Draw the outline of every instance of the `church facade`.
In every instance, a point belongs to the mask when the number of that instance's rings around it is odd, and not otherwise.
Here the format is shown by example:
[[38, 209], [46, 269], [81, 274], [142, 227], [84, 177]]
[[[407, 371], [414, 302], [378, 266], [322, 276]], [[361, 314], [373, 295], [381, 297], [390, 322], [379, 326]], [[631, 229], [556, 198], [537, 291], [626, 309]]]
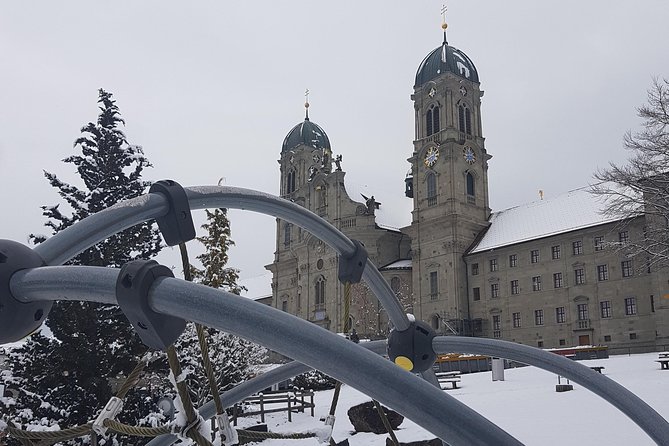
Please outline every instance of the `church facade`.
[[[646, 259], [632, 256], [623, 248], [627, 240], [643, 236], [644, 216], [624, 221], [607, 218], [601, 213], [602, 203], [585, 189], [498, 212], [491, 212], [488, 193], [488, 155], [482, 131], [481, 99], [482, 95], [477, 70], [468, 55], [447, 43], [445, 34], [443, 43], [424, 58], [417, 71], [412, 99], [415, 113], [415, 138], [410, 156], [410, 172], [405, 179], [406, 196], [413, 201], [411, 224], [403, 228], [387, 227], [379, 217], [381, 203], [375, 198], [347, 190], [340, 156], [334, 157], [326, 132], [308, 118], [308, 104], [305, 121], [296, 125], [283, 140], [279, 162], [281, 176], [280, 195], [313, 211], [353, 239], [361, 241], [406, 308], [418, 318], [429, 323], [438, 333], [499, 338], [544, 348], [555, 348], [582, 345], [607, 345], [614, 351], [654, 350], [669, 345], [669, 295], [667, 270], [645, 267]], [[363, 284], [354, 285], [349, 321], [344, 321], [344, 287], [337, 279], [338, 260], [336, 254], [318, 239], [290, 223], [278, 220], [274, 262], [266, 267], [272, 272], [272, 305], [338, 333], [352, 327], [362, 336], [381, 337], [388, 333], [388, 323], [381, 307]]]

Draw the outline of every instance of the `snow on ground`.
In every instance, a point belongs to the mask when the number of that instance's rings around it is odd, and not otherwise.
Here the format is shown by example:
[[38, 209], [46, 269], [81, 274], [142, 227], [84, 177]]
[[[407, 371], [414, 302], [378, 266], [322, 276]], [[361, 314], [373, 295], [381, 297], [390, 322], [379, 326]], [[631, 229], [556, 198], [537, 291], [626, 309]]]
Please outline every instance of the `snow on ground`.
[[[602, 399], [575, 383], [573, 391], [559, 393], [555, 391], [557, 375], [532, 367], [505, 370], [505, 382], [492, 382], [490, 372], [462, 375], [461, 388], [443, 391], [466, 404], [490, 419], [525, 444], [546, 446], [572, 444], [617, 446], [624, 445], [646, 446], [655, 444], [647, 435], [622, 413]], [[627, 356], [614, 356], [610, 358], [578, 362], [589, 366], [600, 365], [605, 367], [603, 374], [626, 387], [658, 411], [664, 418], [669, 420], [669, 370], [660, 370], [657, 353]], [[333, 438], [339, 442], [348, 437], [351, 446], [384, 446], [386, 436], [362, 433], [355, 434], [346, 414], [349, 407], [370, 399], [348, 386], [343, 386], [338, 405]], [[333, 390], [316, 393], [316, 411], [314, 419], [307, 414], [293, 414], [293, 422], [288, 423], [285, 412], [265, 417], [269, 430], [279, 432], [304, 432], [322, 428], [322, 420], [329, 411]], [[406, 442], [435, 437], [406, 418], [396, 433], [399, 440]], [[315, 446], [319, 444], [315, 438], [300, 440], [266, 440], [262, 446]], [[259, 422], [259, 418], [240, 420], [240, 426]]]

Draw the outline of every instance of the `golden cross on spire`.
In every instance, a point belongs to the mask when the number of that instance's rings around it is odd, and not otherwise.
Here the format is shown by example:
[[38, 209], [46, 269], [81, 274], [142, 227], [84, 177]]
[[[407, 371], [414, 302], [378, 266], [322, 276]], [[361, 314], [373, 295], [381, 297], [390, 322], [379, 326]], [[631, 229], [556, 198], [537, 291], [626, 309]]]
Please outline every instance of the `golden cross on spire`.
[[304, 103], [305, 109], [305, 115], [306, 113], [305, 119], [307, 120], [309, 119], [308, 114], [309, 103], [308, 100], [309, 92], [310, 94], [308, 87], [305, 91], [305, 105]]
[[442, 29], [444, 29], [445, 30], [447, 26], [446, 21], [446, 16], [447, 8], [446, 4], [443, 4], [441, 9], [442, 21]]

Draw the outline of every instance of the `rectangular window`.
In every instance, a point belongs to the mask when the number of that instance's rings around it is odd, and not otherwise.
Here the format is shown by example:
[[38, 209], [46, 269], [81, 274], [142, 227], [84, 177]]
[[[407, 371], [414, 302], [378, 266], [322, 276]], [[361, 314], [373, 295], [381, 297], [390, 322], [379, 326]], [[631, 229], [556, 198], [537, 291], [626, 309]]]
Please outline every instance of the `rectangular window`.
[[583, 254], [583, 242], [581, 241], [582, 240], [572, 241], [573, 255], [579, 255]]
[[559, 323], [565, 323], [566, 319], [566, 316], [565, 307], [557, 307], [555, 312], [556, 316], [556, 322]]
[[563, 282], [562, 273], [560, 272], [553, 274], [553, 278], [554, 288], [560, 288], [563, 286]]
[[603, 244], [604, 242], [604, 237], [602, 236], [598, 236], [594, 238], [594, 250], [597, 251], [602, 251], [604, 248]]
[[490, 259], [489, 264], [490, 268], [490, 272], [494, 272], [498, 270], [498, 264], [497, 259]]
[[622, 244], [627, 244], [629, 240], [629, 236], [628, 231], [620, 231], [618, 235], [619, 235], [619, 242]]
[[560, 259], [561, 253], [560, 245], [556, 245], [551, 247], [551, 255], [553, 260], [555, 260]]
[[539, 261], [539, 250], [531, 250], [531, 262], [532, 264], [540, 262]]
[[585, 272], [583, 268], [578, 268], [574, 270], [575, 280], [575, 284], [577, 285], [581, 285], [585, 283]]
[[566, 344], [566, 340], [564, 339], [560, 339], [559, 341], [559, 345], [561, 346], [565, 346]]
[[629, 339], [632, 340], [636, 340], [637, 338], [637, 334], [635, 333], [629, 333]]
[[537, 343], [537, 347], [539, 348], [543, 348], [544, 346], [544, 341], [538, 341]]
[[491, 284], [491, 298], [498, 298], [499, 296], [499, 284], [497, 283], [493, 283], [495, 284]]
[[586, 304], [578, 304], [577, 306], [578, 316], [578, 320], [582, 321], [590, 319], [589, 318], [588, 305]]
[[430, 279], [430, 294], [431, 300], [436, 300], [438, 297], [438, 279], [437, 272], [434, 271], [430, 273], [429, 281]]
[[605, 335], [604, 337], [604, 341], [606, 342], [610, 342], [611, 340], [611, 336], [609, 335]]
[[650, 302], [651, 312], [655, 312], [655, 306], [654, 295], [650, 295]]
[[538, 309], [540, 310], [535, 310], [534, 315], [535, 313], [535, 325], [544, 325], [544, 313], [543, 309]]
[[288, 310], [288, 301], [284, 300], [283, 302], [282, 300], [282, 310], [283, 312], [287, 312]]
[[471, 266], [471, 271], [472, 275], [478, 275], [479, 273], [479, 264], [477, 263], [473, 263]]
[[636, 298], [634, 297], [628, 297], [630, 298], [625, 298], [625, 311], [626, 315], [636, 315], [637, 313], [637, 309]]
[[516, 295], [519, 294], [519, 287], [518, 280], [512, 280], [510, 283], [510, 290], [512, 295]]
[[532, 283], [533, 291], [541, 291], [541, 276], [536, 276], [532, 277]]
[[521, 314], [520, 312], [516, 312], [512, 314], [513, 318], [513, 327], [516, 328], [520, 328], [521, 326]]
[[606, 265], [598, 265], [597, 268], [598, 277], [598, 281], [605, 281], [609, 279], [608, 266]]
[[610, 301], [600, 301], [601, 318], [611, 318], [611, 305]]
[[475, 301], [479, 301], [480, 299], [480, 289], [479, 287], [475, 287], [474, 289], [473, 287], [473, 300]]
[[513, 268], [517, 266], [517, 255], [515, 254], [513, 254], [509, 256], [509, 267]]
[[291, 239], [291, 226], [293, 226], [289, 223], [285, 223], [284, 230], [284, 245], [286, 246], [290, 245]]
[[626, 260], [621, 262], [621, 265], [622, 277], [631, 277], [633, 274], [632, 261], [630, 260]]
[[501, 330], [501, 316], [499, 315], [493, 315], [493, 330]]

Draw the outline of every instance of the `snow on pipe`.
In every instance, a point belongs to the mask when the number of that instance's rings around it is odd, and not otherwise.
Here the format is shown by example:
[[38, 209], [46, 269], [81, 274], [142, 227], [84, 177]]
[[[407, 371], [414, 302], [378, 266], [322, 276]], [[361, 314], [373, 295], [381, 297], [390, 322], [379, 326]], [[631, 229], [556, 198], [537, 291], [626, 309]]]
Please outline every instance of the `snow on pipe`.
[[[326, 373], [394, 409], [452, 445], [520, 445], [516, 439], [475, 411], [443, 392], [437, 391], [428, 383], [354, 343], [311, 323], [276, 309], [227, 292], [173, 278], [163, 277], [156, 280], [149, 292], [148, 303], [154, 311], [179, 317], [229, 332], [262, 345]], [[116, 283], [119, 269], [96, 267], [68, 266], [64, 267], [44, 267], [19, 271], [12, 276], [10, 283], [12, 292], [17, 299], [26, 302], [41, 300], [86, 300], [105, 303], [115, 303]]]
[[532, 347], [507, 341], [483, 338], [472, 338], [456, 336], [438, 336], [433, 339], [433, 347], [436, 353], [458, 352], [484, 355], [508, 359], [535, 366], [567, 378], [579, 384], [601, 397], [621, 411], [643, 430], [659, 445], [669, 445], [669, 423], [658, 413], [644, 401], [621, 385], [584, 365], [562, 356]]
[[[61, 265], [82, 251], [118, 232], [148, 220], [165, 215], [168, 211], [167, 199], [160, 193], [151, 193], [119, 203], [93, 215], [56, 234], [34, 248], [47, 265]], [[355, 246], [349, 238], [328, 222], [305, 208], [287, 200], [265, 193], [248, 189], [225, 186], [198, 186], [185, 188], [191, 209], [218, 208], [231, 208], [252, 211], [277, 217], [300, 226], [325, 242], [343, 257], [351, 256], [355, 251]], [[394, 326], [401, 331], [409, 328], [409, 321], [399, 301], [376, 267], [368, 260], [363, 273], [363, 278], [382, 304]]]

